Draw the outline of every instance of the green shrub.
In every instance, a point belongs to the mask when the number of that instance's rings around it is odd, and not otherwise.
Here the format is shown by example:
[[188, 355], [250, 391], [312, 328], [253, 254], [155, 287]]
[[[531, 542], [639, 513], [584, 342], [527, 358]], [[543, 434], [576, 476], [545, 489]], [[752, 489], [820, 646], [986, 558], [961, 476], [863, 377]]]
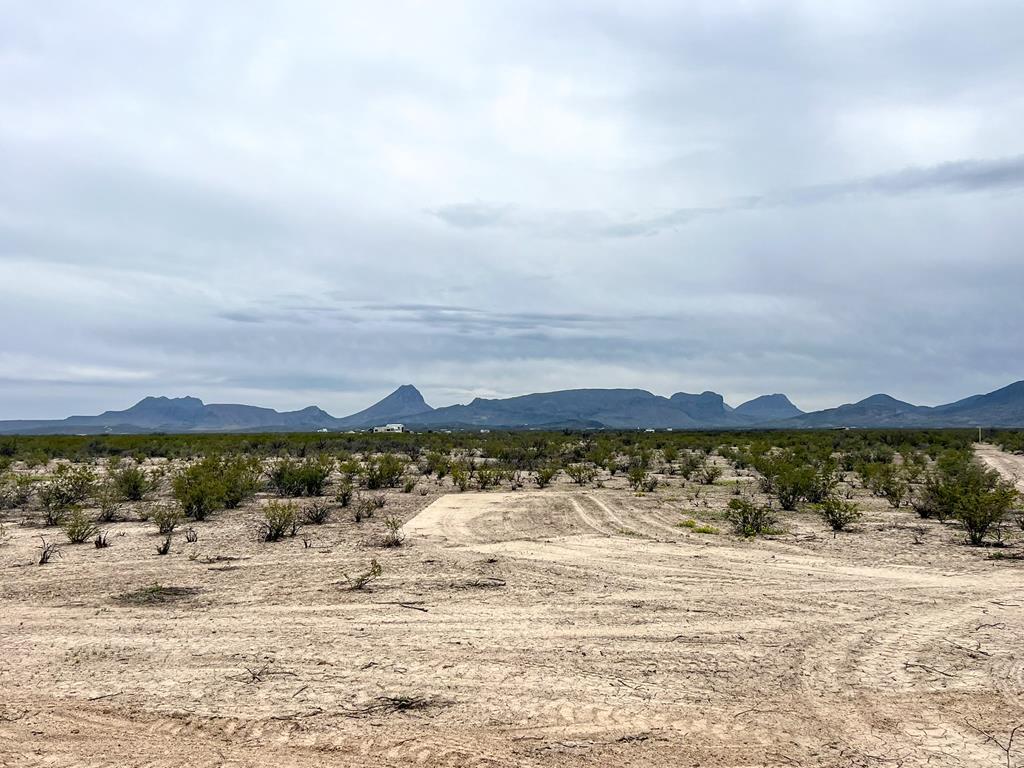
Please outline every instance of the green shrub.
[[106, 523], [112, 522], [117, 517], [122, 505], [123, 496], [114, 483], [109, 479], [98, 485], [94, 493], [94, 497], [99, 510], [98, 521]]
[[589, 464], [579, 463], [575, 463], [565, 466], [565, 472], [574, 483], [581, 486], [593, 482], [597, 477], [598, 473], [596, 467]]
[[332, 468], [331, 462], [325, 459], [298, 461], [288, 458], [281, 461], [272, 468], [269, 473], [271, 485], [282, 495], [291, 497], [308, 496], [321, 496]]
[[703, 485], [713, 485], [723, 474], [723, 468], [709, 462], [705, 462], [699, 469], [696, 476], [699, 483]]
[[258, 460], [240, 456], [221, 460], [219, 468], [223, 490], [223, 506], [228, 509], [233, 509], [254, 496], [260, 485], [260, 469]]
[[790, 511], [795, 510], [800, 501], [807, 499], [813, 492], [817, 479], [817, 474], [814, 468], [806, 465], [800, 466], [782, 465], [774, 478], [774, 490], [780, 506], [783, 510]]
[[958, 520], [967, 532], [969, 542], [974, 545], [982, 544], [990, 530], [999, 527], [1012, 510], [1018, 494], [1012, 482], [1002, 479], [996, 470], [984, 468], [967, 454], [945, 454], [937, 464], [936, 470], [928, 475], [913, 504], [919, 515], [926, 518], [933, 517], [943, 520], [950, 518]]
[[209, 457], [197, 463], [183, 469], [173, 478], [171, 484], [173, 496], [181, 506], [186, 515], [197, 521], [205, 520], [213, 511], [224, 507], [227, 490], [222, 474], [219, 460], [214, 457]]
[[478, 488], [481, 490], [485, 490], [490, 487], [499, 485], [504, 475], [503, 470], [499, 467], [485, 464], [477, 467], [475, 474]]
[[972, 463], [970, 467], [949, 482], [944, 495], [954, 518], [960, 521], [968, 535], [969, 542], [973, 545], [982, 544], [988, 532], [1001, 524], [1011, 510], [1018, 495], [1013, 483], [1002, 479], [997, 471], [986, 469]]
[[893, 508], [900, 508], [909, 493], [910, 487], [901, 468], [891, 463], [869, 463], [857, 467], [866, 487], [875, 495], [886, 499]]
[[0, 510], [24, 508], [30, 501], [33, 484], [33, 480], [30, 476], [18, 475], [6, 475], [0, 479]]
[[343, 481], [336, 495], [336, 499], [342, 507], [348, 507], [351, 502], [353, 496], [354, 490], [352, 483], [348, 481]]
[[137, 502], [142, 501], [153, 488], [153, 483], [142, 469], [137, 466], [126, 466], [111, 473], [110, 478], [121, 500]]
[[424, 474], [435, 474], [438, 480], [442, 479], [450, 470], [451, 462], [448, 456], [436, 451], [431, 451], [426, 454], [424, 462]]
[[825, 523], [835, 532], [844, 531], [849, 525], [858, 521], [862, 515], [855, 503], [841, 500], [833, 496], [830, 496], [816, 506], [818, 511]]
[[349, 458], [339, 462], [339, 470], [344, 481], [350, 485], [354, 485], [363, 472], [362, 465], [355, 459]]
[[756, 504], [753, 500], [747, 499], [733, 498], [729, 502], [725, 518], [730, 524], [735, 532], [746, 537], [752, 537], [776, 532], [778, 521], [770, 506]]
[[691, 479], [694, 475], [699, 470], [704, 466], [704, 461], [702, 457], [692, 452], [686, 452], [683, 456], [678, 468], [678, 472], [687, 481]]
[[46, 525], [51, 526], [59, 525], [74, 507], [87, 499], [95, 484], [95, 474], [90, 467], [82, 466], [60, 465], [55, 472], [53, 477], [43, 483], [39, 491], [39, 497], [43, 506]]
[[182, 521], [182, 517], [180, 511], [175, 507], [171, 505], [159, 505], [152, 514], [150, 519], [157, 525], [158, 533], [165, 535], [172, 533], [175, 529]]
[[830, 460], [815, 468], [813, 478], [809, 481], [805, 493], [806, 501], [816, 504], [823, 504], [833, 497], [835, 489], [839, 481], [834, 463]]
[[558, 467], [554, 465], [548, 465], [538, 469], [534, 480], [539, 488], [544, 488], [548, 486], [559, 472], [560, 471]]
[[373, 490], [397, 487], [401, 481], [405, 468], [405, 461], [393, 454], [387, 453], [377, 456], [372, 456], [366, 460], [365, 475], [367, 489]]
[[286, 535], [294, 536], [298, 533], [299, 523], [298, 511], [296, 505], [290, 502], [271, 501], [263, 509], [263, 519], [260, 523], [260, 537], [263, 541], [270, 542], [278, 541]]
[[96, 534], [99, 530], [93, 519], [86, 513], [82, 509], [76, 508], [68, 514], [62, 522], [61, 527], [71, 544], [81, 544]]
[[648, 484], [651, 477], [646, 468], [642, 464], [638, 463], [629, 468], [627, 478], [630, 486], [636, 493], [644, 490]]
[[385, 519], [385, 527], [386, 531], [382, 544], [386, 547], [400, 547], [404, 542], [405, 536], [401, 529], [401, 521], [394, 517], [389, 517]]
[[450, 470], [451, 478], [454, 485], [462, 492], [466, 491], [469, 487], [473, 472], [473, 467], [466, 462], [459, 461], [451, 463]]

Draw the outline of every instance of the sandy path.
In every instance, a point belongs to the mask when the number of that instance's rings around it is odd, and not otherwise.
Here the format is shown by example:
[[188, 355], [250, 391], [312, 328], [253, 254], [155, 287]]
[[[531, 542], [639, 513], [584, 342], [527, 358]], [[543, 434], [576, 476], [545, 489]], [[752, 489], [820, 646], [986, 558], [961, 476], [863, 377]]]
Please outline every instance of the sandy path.
[[1019, 491], [1024, 492], [1024, 456], [1005, 452], [990, 444], [976, 444], [974, 448], [976, 455], [987, 465], [997, 470], [1007, 478], [1013, 480], [1016, 484]]
[[[307, 551], [297, 539], [273, 545], [254, 543], [245, 511], [203, 524], [198, 557], [190, 561], [186, 547], [163, 559], [152, 553], [153, 534], [131, 523], [110, 549], [68, 548], [60, 564], [28, 567], [36, 530], [17, 528], [13, 542], [0, 549], [0, 765], [709, 766], [992, 766], [1006, 763], [967, 723], [1003, 735], [1024, 719], [1024, 604], [1020, 566], [985, 560], [983, 552], [959, 545], [957, 531], [871, 502], [861, 531], [832, 539], [812, 516], [792, 515], [789, 534], [771, 542], [696, 535], [676, 525], [685, 515], [709, 521], [728, 498], [728, 488], [712, 489], [709, 505], [670, 488], [642, 498], [618, 489], [579, 489], [565, 485], [544, 491], [448, 494], [404, 513], [408, 546], [390, 551], [372, 546], [381, 522], [332, 524], [316, 531], [317, 546]], [[156, 581], [200, 589], [196, 595], [164, 606], [124, 606], [115, 595]], [[371, 592], [351, 592], [339, 586], [340, 574], [362, 568], [371, 556], [380, 559], [385, 574]]]

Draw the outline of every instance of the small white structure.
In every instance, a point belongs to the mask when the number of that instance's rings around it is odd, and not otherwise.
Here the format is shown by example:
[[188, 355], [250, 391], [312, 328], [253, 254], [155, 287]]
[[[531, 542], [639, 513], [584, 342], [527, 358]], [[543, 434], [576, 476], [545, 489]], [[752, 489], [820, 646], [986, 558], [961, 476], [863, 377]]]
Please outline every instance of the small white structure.
[[402, 433], [405, 431], [404, 424], [398, 423], [391, 423], [381, 426], [373, 427], [373, 433]]

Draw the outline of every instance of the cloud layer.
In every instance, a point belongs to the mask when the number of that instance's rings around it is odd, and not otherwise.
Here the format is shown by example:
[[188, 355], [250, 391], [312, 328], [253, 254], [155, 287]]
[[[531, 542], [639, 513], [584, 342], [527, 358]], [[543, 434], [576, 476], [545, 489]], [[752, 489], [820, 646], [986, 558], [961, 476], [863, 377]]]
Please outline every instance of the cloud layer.
[[717, 389], [733, 402], [765, 392], [785, 391], [803, 408], [832, 405], [883, 390], [916, 403], [941, 402], [1023, 378], [1024, 278], [1024, 97], [1018, 83], [1024, 64], [1024, 10], [1012, 2], [796, 2], [507, 3], [163, 2], [133, 6], [97, 1], [65, 3], [59, 16], [36, 4], [5, 4], [0, 43], [0, 366], [0, 418], [49, 417], [127, 406], [145, 394], [194, 394], [209, 402], [243, 401], [286, 409], [316, 403], [339, 415], [359, 409], [401, 383], [416, 383], [433, 405], [574, 386], [639, 386], [663, 393]]

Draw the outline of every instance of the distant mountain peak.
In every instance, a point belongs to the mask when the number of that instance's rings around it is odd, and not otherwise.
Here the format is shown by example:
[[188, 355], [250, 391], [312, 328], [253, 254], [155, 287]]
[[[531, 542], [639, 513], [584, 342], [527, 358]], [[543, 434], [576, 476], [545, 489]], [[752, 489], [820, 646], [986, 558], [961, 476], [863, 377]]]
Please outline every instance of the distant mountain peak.
[[790, 418], [803, 415], [803, 411], [793, 404], [785, 394], [775, 393], [757, 397], [742, 404], [735, 409], [735, 413], [744, 416], [761, 421], [770, 421]]
[[434, 410], [424, 399], [418, 389], [410, 383], [400, 386], [384, 398], [368, 408], [338, 420], [338, 425], [351, 428], [359, 428], [382, 425], [388, 423], [399, 422], [408, 417], [430, 412]]
[[858, 406], [883, 407], [916, 408], [912, 404], [899, 400], [885, 393], [879, 393], [868, 397], [854, 404]]
[[191, 396], [176, 397], [172, 398], [165, 396], [146, 396], [132, 407], [156, 405], [171, 404], [194, 407], [201, 407], [205, 404], [201, 399]]

